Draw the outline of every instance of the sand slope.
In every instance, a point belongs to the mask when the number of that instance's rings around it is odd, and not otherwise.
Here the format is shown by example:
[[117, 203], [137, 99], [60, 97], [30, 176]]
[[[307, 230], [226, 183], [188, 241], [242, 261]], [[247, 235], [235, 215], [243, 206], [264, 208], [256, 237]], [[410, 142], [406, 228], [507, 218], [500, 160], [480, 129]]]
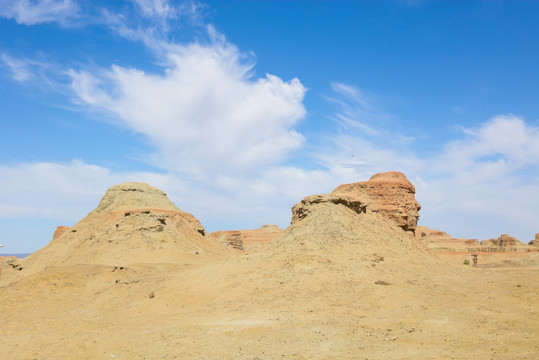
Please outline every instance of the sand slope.
[[539, 298], [539, 268], [536, 263], [510, 268], [480, 269], [449, 264], [431, 255], [410, 235], [378, 213], [358, 213], [341, 204], [323, 202], [311, 205], [307, 217], [296, 222], [261, 251], [251, 255], [217, 258], [204, 263], [173, 261], [134, 261], [120, 266], [112, 264], [64, 263], [60, 266], [49, 266], [0, 287], [0, 317], [2, 321], [0, 344], [0, 358], [13, 359], [344, 359], [536, 359], [539, 353]]

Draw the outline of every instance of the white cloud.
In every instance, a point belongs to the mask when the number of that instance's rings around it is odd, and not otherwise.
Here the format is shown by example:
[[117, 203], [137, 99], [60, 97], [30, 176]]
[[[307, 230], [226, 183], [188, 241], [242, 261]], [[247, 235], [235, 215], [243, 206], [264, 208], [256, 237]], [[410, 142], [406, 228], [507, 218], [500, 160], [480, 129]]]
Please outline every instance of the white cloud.
[[426, 210], [425, 223], [434, 222], [445, 225], [447, 232], [454, 228], [458, 236], [486, 238], [509, 232], [523, 241], [529, 241], [533, 233], [538, 232], [537, 221], [539, 217], [539, 208], [536, 203], [539, 198], [539, 127], [528, 124], [521, 118], [513, 115], [499, 115], [475, 128], [463, 129], [463, 138], [448, 143], [442, 154], [428, 159], [428, 168], [423, 172], [428, 180], [418, 187], [418, 197]]
[[0, 218], [35, 217], [54, 219], [62, 219], [73, 222], [79, 220], [95, 207], [107, 188], [113, 185], [127, 181], [136, 181], [147, 182], [156, 187], [172, 189], [175, 194], [188, 193], [188, 189], [184, 181], [172, 175], [147, 172], [129, 172], [115, 173], [108, 169], [97, 165], [86, 163], [80, 160], [75, 160], [70, 163], [64, 164], [46, 162], [24, 163], [10, 166], [6, 165], [0, 165], [0, 188], [10, 190], [0, 193]]
[[9, 69], [12, 75], [13, 79], [20, 82], [24, 82], [33, 78], [34, 78], [34, 74], [32, 70], [32, 65], [30, 62], [19, 59], [14, 58], [6, 54], [1, 54], [0, 59]]
[[263, 78], [255, 78], [252, 73], [252, 64], [241, 60], [245, 57], [232, 45], [224, 41], [213, 41], [208, 46], [195, 43], [184, 46], [176, 45], [166, 54], [170, 65], [163, 74], [149, 74], [141, 70], [113, 66], [111, 70], [98, 74], [72, 70], [70, 74], [73, 80], [72, 86], [79, 99], [89, 106], [104, 110], [115, 117], [124, 125], [135, 131], [148, 137], [159, 151], [154, 157], [155, 164], [190, 174], [251, 173], [282, 160], [289, 152], [301, 146], [304, 137], [293, 129], [305, 113], [302, 101], [306, 90], [297, 78], [286, 82], [269, 73]]
[[164, 18], [173, 17], [175, 12], [174, 7], [170, 5], [169, 1], [165, 0], [133, 0], [134, 3], [139, 7], [140, 11], [144, 16]]
[[74, 1], [70, 0], [0, 0], [0, 16], [10, 19], [14, 19], [18, 24], [33, 25], [41, 23], [56, 22], [63, 24], [77, 16], [78, 6]]

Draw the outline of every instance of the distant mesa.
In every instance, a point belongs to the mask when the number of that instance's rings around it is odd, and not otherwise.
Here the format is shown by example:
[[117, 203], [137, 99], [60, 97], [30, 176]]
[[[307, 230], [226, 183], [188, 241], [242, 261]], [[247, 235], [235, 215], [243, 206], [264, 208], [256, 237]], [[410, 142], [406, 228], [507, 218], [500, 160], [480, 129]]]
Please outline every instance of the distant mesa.
[[506, 264], [515, 261], [524, 259], [538, 252], [539, 252], [539, 247], [532, 244], [527, 245], [515, 238], [507, 234], [502, 234], [499, 238], [480, 241], [476, 239], [455, 238], [443, 231], [435, 230], [422, 226], [418, 226], [416, 230], [416, 239], [432, 253], [447, 260], [457, 263], [469, 262], [473, 254], [479, 256], [479, 264]]
[[368, 181], [358, 182], [339, 186], [329, 194], [325, 195], [313, 195], [305, 198], [293, 207], [292, 223], [296, 223], [305, 217], [309, 212], [310, 205], [322, 202], [331, 202], [337, 204], [343, 204], [358, 213], [365, 212], [369, 212], [378, 213], [394, 222], [397, 226], [410, 233], [414, 233], [419, 217], [419, 211], [421, 207], [415, 198], [415, 188], [402, 172], [385, 172], [373, 175]]
[[519, 246], [526, 246], [522, 242], [508, 234], [502, 234], [501, 236], [495, 239], [492, 239], [481, 241], [481, 246], [485, 246], [487, 247], [504, 249], [505, 252], [508, 248], [516, 252]]

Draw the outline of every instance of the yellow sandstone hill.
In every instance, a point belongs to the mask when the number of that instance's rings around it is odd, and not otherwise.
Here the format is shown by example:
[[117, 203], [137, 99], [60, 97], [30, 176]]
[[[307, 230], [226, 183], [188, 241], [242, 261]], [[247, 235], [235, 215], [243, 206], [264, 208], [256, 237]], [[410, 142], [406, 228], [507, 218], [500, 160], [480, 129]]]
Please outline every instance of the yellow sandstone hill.
[[[149, 216], [166, 214], [140, 205], [133, 206], [129, 197], [137, 191], [125, 191], [127, 208], [119, 202], [107, 201], [87, 217], [97, 216], [83, 237], [63, 238], [82, 234], [82, 221], [74, 227], [76, 233], [65, 232], [21, 266], [31, 268], [29, 272], [9, 270], [23, 275], [0, 287], [0, 317], [3, 321], [0, 342], [0, 358], [19, 359], [243, 359], [247, 360], [296, 359], [534, 359], [539, 352], [539, 315], [537, 310], [539, 275], [538, 266], [496, 269], [483, 269], [446, 263], [431, 254], [411, 234], [415, 230], [419, 207], [403, 174], [378, 174], [377, 179], [396, 179], [377, 184], [374, 193], [365, 193], [359, 182], [331, 194], [308, 196], [293, 207], [292, 224], [265, 246], [248, 256], [226, 247], [217, 239], [203, 237], [199, 223], [175, 208], [159, 205], [179, 216], [175, 234], [163, 238], [176, 255], [166, 255], [147, 234], [146, 228], [172, 223], [170, 215], [162, 222]], [[123, 261], [87, 249], [93, 247], [113, 251], [122, 246]], [[107, 242], [115, 231], [127, 231], [116, 244]], [[129, 221], [129, 230], [115, 229], [120, 220]], [[65, 256], [77, 252], [85, 255], [73, 260]], [[203, 256], [210, 260], [197, 263], [188, 261]], [[133, 218], [133, 208], [144, 212]], [[60, 251], [64, 242], [72, 250]], [[205, 251], [191, 254], [195, 246]], [[148, 252], [148, 261], [144, 262], [143, 251]], [[388, 198], [383, 200], [385, 185]], [[93, 234], [92, 242], [85, 240]]]
[[16, 264], [19, 276], [34, 273], [47, 267], [86, 264], [96, 264], [120, 266], [136, 263], [168, 263], [191, 264], [204, 263], [226, 258], [235, 255], [228, 249], [219, 243], [207, 238], [203, 227], [194, 216], [178, 209], [168, 198], [164, 192], [144, 183], [127, 182], [112, 187], [106, 191], [98, 206], [83, 219], [71, 228], [62, 226], [57, 229], [52, 241], [46, 246]]

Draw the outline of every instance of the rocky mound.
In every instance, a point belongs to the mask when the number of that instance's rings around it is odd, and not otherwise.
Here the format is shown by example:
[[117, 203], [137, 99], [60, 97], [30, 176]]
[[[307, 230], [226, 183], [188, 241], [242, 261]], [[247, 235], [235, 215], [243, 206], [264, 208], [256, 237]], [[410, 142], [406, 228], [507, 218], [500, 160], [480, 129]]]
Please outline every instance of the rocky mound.
[[415, 188], [406, 177], [405, 175], [399, 172], [386, 172], [373, 175], [368, 181], [359, 182], [348, 184], [340, 185], [328, 195], [314, 195], [306, 198], [296, 205], [293, 209], [293, 214], [292, 223], [302, 219], [310, 210], [311, 205], [323, 202], [330, 202], [336, 204], [342, 204], [348, 207], [357, 213], [364, 212], [371, 212], [378, 213], [394, 222], [405, 231], [414, 232], [417, 224], [421, 207], [415, 198]]
[[34, 272], [45, 267], [81, 264], [96, 264], [123, 265], [134, 263], [164, 263], [168, 262], [187, 263], [196, 263], [231, 256], [231, 252], [222, 245], [206, 237], [204, 229], [198, 220], [191, 214], [179, 210], [168, 198], [164, 192], [144, 183], [127, 182], [112, 187], [106, 191], [97, 208], [73, 227], [58, 227], [51, 242], [45, 247], [26, 258], [19, 261], [19, 270]]

